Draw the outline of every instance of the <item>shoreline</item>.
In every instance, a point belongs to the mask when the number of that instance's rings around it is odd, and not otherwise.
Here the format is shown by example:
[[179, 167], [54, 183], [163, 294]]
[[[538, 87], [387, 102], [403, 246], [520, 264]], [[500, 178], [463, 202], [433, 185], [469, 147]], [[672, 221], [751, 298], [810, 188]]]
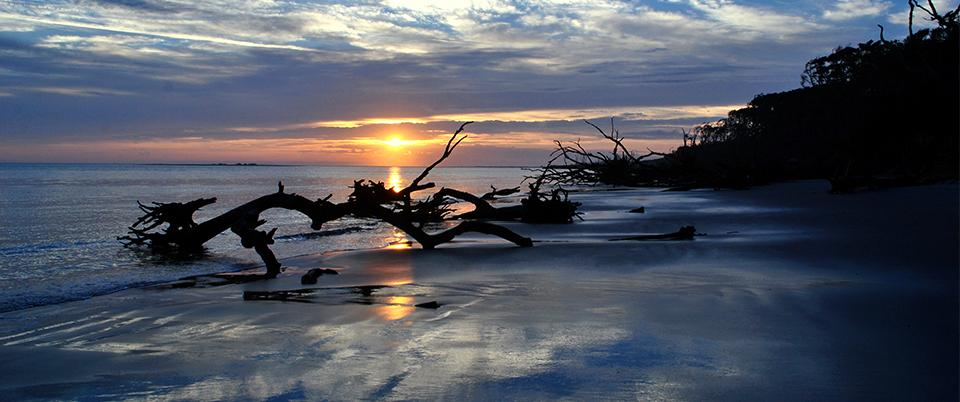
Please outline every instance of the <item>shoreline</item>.
[[[957, 185], [938, 185], [834, 196], [826, 194], [827, 182], [779, 183], [746, 191], [662, 192], [660, 188], [571, 193], [584, 204], [584, 221], [568, 225], [506, 224], [518, 232], [541, 241], [531, 248], [518, 248], [495, 239], [472, 235], [433, 250], [378, 248], [283, 258], [287, 271], [276, 280], [162, 289], [136, 288], [78, 301], [0, 313], [1, 390], [15, 398], [25, 398], [324, 399], [464, 398], [469, 399], [792, 399], [863, 400], [877, 398], [949, 399], [956, 396], [957, 272]], [[705, 234], [692, 241], [607, 241], [624, 235], [671, 232], [689, 223]], [[243, 292], [305, 289], [313, 289], [290, 301], [242, 301]], [[298, 274], [317, 267], [337, 269], [341, 275], [323, 275], [315, 286], [300, 285]], [[644, 205], [643, 215], [626, 212]], [[415, 306], [436, 301], [435, 309]], [[67, 369], [80, 364], [83, 373]]]

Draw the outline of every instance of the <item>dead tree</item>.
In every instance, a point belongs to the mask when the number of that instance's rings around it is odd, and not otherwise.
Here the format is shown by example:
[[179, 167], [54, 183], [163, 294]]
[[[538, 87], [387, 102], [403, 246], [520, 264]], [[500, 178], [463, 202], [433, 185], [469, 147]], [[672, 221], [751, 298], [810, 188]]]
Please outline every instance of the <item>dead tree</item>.
[[545, 176], [542, 172], [539, 176], [526, 178], [533, 181], [528, 185], [529, 189], [526, 197], [520, 200], [520, 204], [498, 208], [490, 204], [485, 197], [493, 193], [501, 192], [511, 194], [520, 190], [516, 188], [502, 190], [495, 190], [481, 197], [459, 190], [447, 188], [441, 189], [435, 196], [440, 197], [447, 197], [474, 204], [474, 210], [452, 217], [456, 219], [509, 220], [517, 220], [527, 223], [571, 223], [580, 215], [577, 211], [581, 203], [570, 201], [566, 190], [557, 186], [545, 194], [541, 189], [544, 184]]
[[908, 0], [910, 8], [909, 23], [909, 34], [913, 36], [912, 26], [913, 18], [913, 14], [916, 8], [923, 10], [927, 15], [927, 19], [936, 23], [941, 27], [947, 27], [950, 23], [955, 22], [958, 14], [960, 14], [960, 3], [955, 10], [951, 10], [944, 14], [940, 14], [932, 0], [927, 0], [927, 7], [924, 7], [918, 0]]
[[547, 182], [558, 184], [585, 184], [638, 185], [647, 184], [657, 169], [656, 164], [644, 163], [646, 159], [656, 156], [666, 157], [668, 155], [650, 150], [645, 154], [638, 155], [628, 149], [623, 143], [625, 138], [621, 136], [611, 118], [611, 127], [608, 133], [595, 124], [587, 120], [583, 121], [598, 131], [604, 139], [610, 140], [614, 144], [610, 153], [587, 151], [578, 140], [567, 143], [560, 141], [554, 141], [556, 146], [547, 164], [539, 169]]
[[411, 199], [414, 192], [436, 187], [434, 183], [421, 183], [434, 168], [448, 158], [466, 136], [461, 134], [470, 121], [461, 125], [448, 141], [440, 158], [427, 167], [406, 187], [397, 191], [387, 189], [383, 183], [366, 180], [354, 181], [353, 191], [345, 202], [339, 203], [330, 202], [331, 195], [321, 199], [311, 200], [300, 195], [285, 192], [282, 183], [278, 183], [278, 191], [258, 198], [204, 222], [196, 223], [192, 215], [201, 207], [214, 203], [217, 198], [202, 198], [185, 203], [154, 203], [150, 205], [138, 204], [145, 214], [129, 227], [129, 234], [117, 238], [128, 247], [144, 246], [159, 252], [190, 251], [202, 249], [205, 243], [220, 233], [230, 229], [239, 236], [244, 247], [255, 249], [267, 267], [267, 277], [274, 277], [282, 271], [280, 264], [268, 246], [272, 243], [276, 228], [264, 232], [256, 229], [267, 221], [258, 218], [264, 211], [275, 208], [294, 210], [310, 218], [312, 230], [320, 230], [323, 224], [348, 215], [381, 220], [403, 231], [426, 249], [431, 249], [467, 232], [474, 232], [495, 235], [522, 247], [532, 247], [532, 240], [502, 226], [480, 221], [464, 221], [453, 227], [436, 233], [427, 233], [424, 223], [444, 218], [450, 210], [443, 196], [435, 196], [422, 201]]
[[491, 191], [482, 195], [480, 199], [487, 200], [493, 200], [497, 197], [506, 196], [514, 194], [520, 192], [520, 187], [516, 187], [503, 189], [498, 189], [491, 185]]
[[952, 24], [956, 24], [958, 16], [960, 13], [960, 4], [953, 10], [940, 14], [932, 0], [927, 0], [926, 8], [919, 0], [908, 0], [909, 11], [908, 18], [908, 38], [914, 36], [913, 23], [915, 10], [918, 8], [925, 12], [927, 15], [926, 19], [937, 23], [940, 28], [947, 28]]

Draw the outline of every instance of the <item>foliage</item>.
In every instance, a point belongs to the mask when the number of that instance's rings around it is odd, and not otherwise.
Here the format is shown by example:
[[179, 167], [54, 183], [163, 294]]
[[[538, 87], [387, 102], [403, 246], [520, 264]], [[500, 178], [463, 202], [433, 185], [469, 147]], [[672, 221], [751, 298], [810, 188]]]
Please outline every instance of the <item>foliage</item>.
[[890, 181], [901, 185], [957, 178], [960, 99], [958, 77], [958, 12], [960, 8], [941, 15], [931, 2], [925, 5], [910, 0], [911, 7], [926, 12], [928, 19], [938, 24], [937, 28], [912, 31], [905, 39], [891, 41], [884, 39], [838, 48], [831, 54], [808, 61], [801, 78], [802, 87], [791, 91], [758, 95], [744, 108], [730, 112], [726, 118], [698, 126], [683, 135], [684, 145], [661, 159], [641, 161], [629, 158], [632, 154], [625, 150], [604, 159], [603, 154], [585, 152], [576, 143], [572, 146], [559, 143], [557, 152], [576, 166], [571, 171], [553, 175], [557, 182], [576, 182], [584, 178], [608, 184], [663, 185], [686, 187], [742, 187], [777, 180], [813, 178], [830, 178], [836, 184], [852, 178], [897, 178]]

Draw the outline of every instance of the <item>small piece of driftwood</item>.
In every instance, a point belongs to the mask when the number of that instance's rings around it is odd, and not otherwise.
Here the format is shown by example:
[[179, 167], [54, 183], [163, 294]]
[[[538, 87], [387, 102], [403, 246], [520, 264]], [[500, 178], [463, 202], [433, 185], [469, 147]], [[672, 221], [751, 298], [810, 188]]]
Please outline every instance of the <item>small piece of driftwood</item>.
[[315, 268], [310, 270], [301, 277], [301, 284], [316, 284], [319, 277], [325, 274], [330, 275], [340, 275], [336, 270], [323, 268]]
[[696, 230], [694, 226], [683, 226], [678, 231], [670, 233], [647, 235], [640, 235], [621, 238], [611, 239], [613, 241], [633, 240], [637, 241], [658, 240], [693, 240], [696, 234]]

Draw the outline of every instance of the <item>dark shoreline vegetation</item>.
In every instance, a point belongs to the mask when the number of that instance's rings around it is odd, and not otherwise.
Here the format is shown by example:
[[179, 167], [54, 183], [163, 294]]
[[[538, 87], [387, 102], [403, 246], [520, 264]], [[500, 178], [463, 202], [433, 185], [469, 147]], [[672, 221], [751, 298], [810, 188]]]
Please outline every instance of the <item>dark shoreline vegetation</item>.
[[[935, 8], [911, 1], [910, 34], [902, 40], [885, 40], [881, 29], [881, 39], [835, 49], [834, 53], [808, 61], [801, 78], [802, 87], [791, 91], [757, 95], [745, 108], [729, 112], [728, 117], [683, 131], [683, 145], [670, 153], [647, 152], [641, 155], [627, 149], [613, 123], [607, 132], [587, 121], [614, 145], [611, 153], [589, 152], [577, 143], [558, 142], [551, 161], [539, 169], [551, 184], [596, 184], [669, 187], [677, 189], [706, 188], [745, 188], [777, 181], [808, 179], [829, 179], [835, 192], [958, 180], [960, 93], [958, 58], [959, 8], [941, 15]], [[938, 27], [913, 32], [914, 10], [922, 10]]]

